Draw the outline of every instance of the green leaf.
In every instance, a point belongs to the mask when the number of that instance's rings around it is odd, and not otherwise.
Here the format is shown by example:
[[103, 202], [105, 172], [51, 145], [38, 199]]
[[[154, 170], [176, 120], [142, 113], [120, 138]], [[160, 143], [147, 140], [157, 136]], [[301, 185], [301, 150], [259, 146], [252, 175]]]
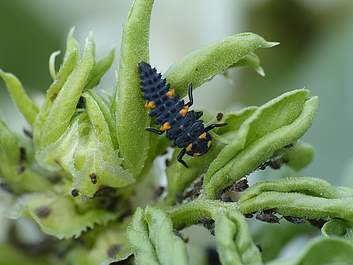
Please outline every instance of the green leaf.
[[259, 250], [253, 242], [246, 222], [241, 214], [238, 211], [234, 210], [232, 211], [222, 212], [216, 217], [215, 222], [215, 233], [217, 245], [217, 249], [222, 265], [258, 265], [263, 264]]
[[36, 118], [33, 128], [33, 136], [35, 145], [38, 147], [40, 146], [41, 136], [42, 130], [42, 126], [46, 119], [48, 115], [50, 109], [59, 92], [67, 80], [67, 79], [75, 67], [79, 56], [79, 49], [78, 44], [76, 40], [73, 35], [74, 33], [74, 28], [72, 28], [69, 33], [67, 39], [67, 46], [66, 51], [64, 56], [64, 60], [58, 72], [54, 81], [51, 85], [47, 91], [47, 95], [43, 105], [40, 110]]
[[[123, 260], [129, 257], [132, 253], [128, 244], [126, 236], [126, 224], [121, 225], [113, 224], [108, 226], [101, 229], [97, 228], [88, 233], [91, 233], [85, 236], [90, 237], [93, 236], [93, 246], [89, 247], [83, 246], [78, 246], [69, 253], [66, 258], [69, 264], [82, 265], [95, 265], [99, 264], [106, 265]], [[84, 236], [83, 240], [87, 240]]]
[[302, 254], [297, 258], [290, 260], [289, 259], [276, 261], [268, 263], [268, 265], [320, 265], [348, 265], [352, 264], [353, 256], [353, 244], [347, 241], [337, 238], [322, 238], [311, 241]]
[[298, 140], [306, 131], [310, 127], [318, 106], [318, 99], [315, 97], [308, 99], [308, 90], [294, 90], [279, 97], [258, 108], [250, 117], [243, 122], [238, 131], [234, 136], [232, 142], [225, 147], [211, 164], [206, 174], [204, 183], [205, 193], [208, 198], [212, 198], [216, 197], [218, 192], [255, 170], [260, 164], [269, 159], [279, 150], [288, 145]]
[[128, 19], [124, 27], [120, 54], [121, 54], [115, 100], [113, 107], [113, 113], [116, 113], [118, 142], [121, 154], [124, 159], [123, 163], [126, 168], [132, 172], [134, 176], [138, 176], [142, 171], [151, 146], [151, 135], [144, 130], [150, 123], [150, 119], [145, 110], [141, 91], [140, 90], [140, 80], [138, 74], [138, 63], [143, 60], [147, 62], [149, 57], [149, 30], [150, 18], [153, 4], [153, 0], [134, 0], [133, 4], [129, 12]]
[[306, 219], [319, 219], [338, 218], [353, 222], [353, 190], [346, 188], [336, 188], [332, 186], [325, 181], [319, 179], [307, 177], [294, 177], [263, 182], [258, 183], [251, 187], [241, 196], [239, 202], [241, 213], [249, 213], [260, 212], [264, 210], [273, 209], [278, 213], [284, 216], [289, 216], [298, 217]]
[[24, 89], [20, 81], [13, 74], [7, 73], [0, 69], [0, 75], [1, 77], [4, 81], [12, 99], [13, 100], [20, 111], [24, 116], [27, 122], [31, 125], [33, 125], [35, 119], [39, 111], [38, 107], [37, 106], [33, 101], [27, 94]]
[[252, 33], [242, 33], [227, 37], [220, 41], [195, 51], [189, 54], [170, 67], [164, 75], [173, 88], [175, 88], [179, 95], [186, 95], [188, 85], [191, 81], [195, 89], [211, 79], [216, 75], [222, 73], [230, 67], [234, 66], [238, 62], [243, 59], [249, 63], [250, 58], [244, 59], [244, 57], [249, 56], [258, 48], [271, 48], [279, 43], [265, 41], [262, 37]]
[[350, 222], [338, 219], [334, 219], [325, 223], [321, 230], [323, 235], [329, 237], [341, 237], [352, 242], [353, 242], [353, 222]]
[[101, 79], [106, 73], [110, 68], [114, 60], [115, 56], [115, 49], [112, 49], [105, 57], [97, 62], [94, 67], [88, 79], [87, 83], [85, 87], [85, 90], [89, 90], [98, 85]]
[[135, 213], [132, 221], [128, 228], [127, 236], [135, 257], [135, 261], [137, 265], [179, 265], [188, 264], [188, 260], [187, 256], [186, 247], [182, 239], [175, 235], [173, 231], [173, 225], [167, 214], [158, 209], [148, 208], [146, 210], [138, 209]]
[[49, 110], [48, 114], [40, 129], [42, 131], [40, 140], [41, 146], [46, 146], [56, 141], [65, 131], [69, 126], [72, 117], [75, 112], [77, 104], [81, 95], [88, 77], [95, 63], [95, 49], [92, 34], [86, 39], [86, 44], [81, 61], [78, 64], [69, 76], [67, 80], [58, 94]]
[[38, 193], [36, 194], [27, 195], [21, 198], [20, 204], [23, 206], [23, 213], [28, 215], [36, 221], [43, 232], [61, 239], [66, 238], [76, 237], [76, 238], [89, 228], [93, 228], [97, 224], [104, 224], [116, 218], [116, 214], [104, 210], [92, 208], [89, 208], [84, 211], [79, 209], [71, 196], [65, 196], [52, 193]]
[[[97, 111], [101, 112], [101, 113], [104, 117], [105, 122], [106, 122], [109, 129], [109, 132], [112, 143], [115, 149], [119, 148], [118, 147], [116, 132], [115, 120], [107, 102], [92, 90], [86, 92], [83, 96], [87, 98], [87, 97], [91, 100], [93, 105], [97, 107]], [[88, 108], [87, 106], [87, 110], [88, 112]]]

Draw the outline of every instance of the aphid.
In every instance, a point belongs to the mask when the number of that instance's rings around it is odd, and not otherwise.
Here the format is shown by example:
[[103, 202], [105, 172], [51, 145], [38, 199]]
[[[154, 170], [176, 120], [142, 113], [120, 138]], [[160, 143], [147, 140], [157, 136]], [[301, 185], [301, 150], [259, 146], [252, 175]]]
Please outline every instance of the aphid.
[[79, 195], [79, 191], [76, 189], [72, 189], [71, 194], [73, 197], [77, 197]]
[[216, 117], [217, 121], [221, 121], [224, 115], [222, 112], [219, 112]]
[[111, 245], [107, 251], [107, 256], [110, 258], [114, 258], [118, 253], [121, 249], [122, 248], [121, 245], [117, 244], [113, 244], [112, 247]]
[[174, 89], [171, 89], [166, 80], [162, 78], [161, 74], [159, 73], [146, 62], [140, 62], [138, 66], [140, 75], [141, 83], [140, 87], [144, 95], [143, 96], [146, 101], [145, 107], [150, 110], [149, 115], [155, 118], [155, 123], [161, 127], [159, 129], [151, 127], [145, 129], [160, 136], [166, 132], [167, 137], [178, 147], [182, 149], [176, 159], [187, 168], [188, 166], [182, 157], [186, 154], [190, 156], [197, 156], [205, 154], [211, 146], [212, 138], [208, 132], [214, 128], [226, 125], [225, 123], [221, 124], [214, 124], [204, 127], [204, 122], [200, 119], [203, 113], [189, 110], [193, 104], [192, 83], [189, 84], [188, 91], [189, 102], [186, 103], [176, 95]]
[[19, 150], [20, 157], [19, 158], [20, 163], [24, 163], [26, 160], [27, 156], [26, 149], [24, 147], [20, 147]]
[[23, 128], [23, 133], [28, 137], [32, 139], [33, 137], [33, 133], [29, 130], [28, 130], [25, 128]]
[[35, 209], [35, 214], [40, 218], [46, 218], [50, 215], [51, 211], [51, 209], [47, 207], [43, 206], [45, 207], [40, 207]]
[[261, 213], [259, 213], [256, 215], [256, 219], [264, 222], [273, 223], [279, 223], [280, 219], [280, 218], [275, 215], [274, 213], [265, 211]]
[[89, 176], [91, 180], [92, 184], [96, 184], [97, 182], [97, 175], [95, 173], [91, 173]]
[[293, 223], [294, 224], [303, 224], [305, 223], [305, 219], [300, 218], [292, 216], [283, 216], [283, 218], [289, 222]]
[[232, 185], [229, 186], [224, 189], [223, 192], [242, 192], [246, 190], [249, 186], [248, 182], [246, 178], [244, 178], [237, 182]]

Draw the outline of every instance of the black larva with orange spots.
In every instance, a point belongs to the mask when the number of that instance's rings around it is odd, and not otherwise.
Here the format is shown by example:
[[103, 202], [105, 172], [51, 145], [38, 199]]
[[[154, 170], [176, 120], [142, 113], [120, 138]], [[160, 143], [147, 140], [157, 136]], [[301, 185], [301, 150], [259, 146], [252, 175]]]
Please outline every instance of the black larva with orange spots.
[[226, 125], [227, 124], [214, 124], [204, 127], [204, 122], [200, 119], [203, 113], [189, 110], [193, 103], [192, 88], [192, 83], [189, 84], [188, 91], [189, 102], [187, 103], [177, 95], [160, 73], [159, 73], [146, 62], [140, 62], [138, 66], [141, 82], [141, 89], [144, 95], [146, 102], [145, 107], [150, 110], [149, 115], [155, 118], [155, 123], [161, 127], [159, 129], [151, 127], [145, 129], [154, 133], [160, 135], [166, 132], [167, 137], [178, 147], [182, 149], [178, 156], [178, 161], [188, 168], [186, 163], [182, 159], [185, 154], [192, 156], [205, 154], [211, 146], [212, 136], [207, 132], [215, 128]]

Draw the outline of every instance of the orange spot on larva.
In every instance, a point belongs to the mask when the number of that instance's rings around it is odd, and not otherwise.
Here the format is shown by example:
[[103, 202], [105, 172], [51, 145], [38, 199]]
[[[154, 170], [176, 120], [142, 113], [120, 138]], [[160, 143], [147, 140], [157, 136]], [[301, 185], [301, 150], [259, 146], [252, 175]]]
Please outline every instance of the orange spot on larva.
[[174, 89], [170, 89], [166, 94], [169, 98], [170, 97], [174, 96], [175, 90]]
[[169, 123], [167, 122], [166, 122], [160, 127], [160, 131], [165, 131], [170, 129], [171, 127]]
[[145, 108], [150, 109], [154, 109], [156, 106], [154, 102], [153, 101], [149, 101], [145, 103]]
[[182, 115], [184, 118], [188, 112], [189, 108], [188, 106], [184, 106], [180, 111], [180, 113], [179, 111], [180, 115]]
[[199, 139], [206, 139], [206, 132], [203, 132], [200, 136], [199, 134]]

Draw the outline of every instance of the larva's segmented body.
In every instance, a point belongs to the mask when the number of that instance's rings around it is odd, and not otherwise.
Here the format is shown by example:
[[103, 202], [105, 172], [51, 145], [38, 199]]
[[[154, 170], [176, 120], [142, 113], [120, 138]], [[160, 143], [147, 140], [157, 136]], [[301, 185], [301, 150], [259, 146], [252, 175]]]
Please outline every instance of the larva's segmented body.
[[141, 80], [141, 88], [143, 96], [146, 101], [145, 107], [150, 110], [149, 115], [155, 118], [155, 123], [161, 126], [159, 130], [155, 128], [145, 128], [147, 130], [160, 135], [166, 132], [167, 137], [179, 148], [183, 148], [178, 157], [178, 161], [187, 167], [186, 163], [182, 159], [185, 153], [191, 156], [197, 155], [201, 155], [207, 152], [211, 145], [211, 135], [207, 132], [216, 127], [222, 126], [226, 124], [213, 124], [205, 128], [203, 120], [200, 120], [202, 113], [189, 110], [193, 103], [192, 92], [192, 87], [190, 83], [189, 88], [189, 102], [185, 104], [184, 100], [180, 99], [170, 87], [166, 80], [162, 78], [161, 74], [157, 73], [156, 69], [151, 67], [148, 63], [140, 62], [138, 66]]

